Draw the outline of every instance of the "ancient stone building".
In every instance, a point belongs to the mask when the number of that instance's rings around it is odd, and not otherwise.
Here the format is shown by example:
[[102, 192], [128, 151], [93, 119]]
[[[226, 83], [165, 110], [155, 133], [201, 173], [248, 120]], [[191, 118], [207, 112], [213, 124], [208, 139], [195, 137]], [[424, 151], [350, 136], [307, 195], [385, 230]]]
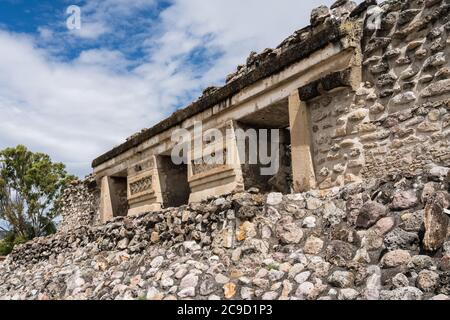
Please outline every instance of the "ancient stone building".
[[[100, 219], [105, 222], [116, 216], [132, 215], [201, 201], [212, 195], [216, 196], [257, 187], [262, 191], [300, 192], [315, 189], [324, 191], [369, 177], [380, 177], [399, 174], [417, 174], [430, 165], [448, 165], [450, 161], [449, 137], [450, 133], [450, 69], [449, 65], [450, 39], [449, 0], [393, 0], [377, 5], [375, 1], [365, 1], [358, 5], [350, 1], [338, 0], [331, 8], [319, 7], [311, 14], [311, 25], [296, 32], [274, 49], [267, 49], [260, 54], [251, 54], [245, 66], [239, 66], [237, 72], [228, 76], [225, 86], [218, 88], [208, 88], [199, 99], [158, 124], [131, 137], [125, 142], [95, 159], [92, 164], [97, 185], [100, 190]], [[235, 131], [240, 128], [280, 129], [280, 171], [272, 176], [261, 176], [255, 168], [264, 167], [243, 164], [205, 165], [194, 162], [196, 155], [191, 155], [187, 164], [174, 165], [170, 157], [175, 144], [171, 138], [174, 131], [181, 128], [194, 132], [195, 122], [201, 122], [204, 131], [215, 128], [226, 132], [227, 148], [223, 154], [238, 152]], [[199, 139], [206, 149], [211, 146], [200, 137], [193, 136], [192, 143]]]
[[[358, 5], [340, 0], [330, 8], [320, 7], [312, 12], [310, 26], [296, 32], [277, 48], [250, 55], [246, 64], [229, 76], [223, 88], [208, 88], [200, 99], [155, 126], [129, 138], [126, 142], [93, 161], [94, 174], [83, 181], [73, 182], [62, 198], [63, 221], [55, 235], [38, 238], [16, 247], [4, 262], [0, 260], [0, 299], [91, 299], [114, 300], [128, 299], [171, 300], [180, 299], [225, 300], [450, 300], [450, 74], [449, 67], [450, 0], [389, 0], [377, 6], [373, 0]], [[195, 162], [205, 154], [214, 153], [234, 159], [250, 149], [250, 141], [239, 133], [250, 128], [278, 130], [278, 134], [255, 131], [260, 141], [276, 141], [278, 148], [270, 150], [280, 158], [278, 170], [267, 176], [259, 169], [268, 169], [265, 160], [254, 163], [231, 161], [224, 164]], [[202, 153], [188, 152], [186, 164], [175, 164], [170, 156], [178, 144], [172, 140], [172, 133], [181, 128], [192, 134], [186, 145], [200, 144]], [[225, 146], [195, 130], [199, 121], [204, 132], [214, 128], [225, 136]]]

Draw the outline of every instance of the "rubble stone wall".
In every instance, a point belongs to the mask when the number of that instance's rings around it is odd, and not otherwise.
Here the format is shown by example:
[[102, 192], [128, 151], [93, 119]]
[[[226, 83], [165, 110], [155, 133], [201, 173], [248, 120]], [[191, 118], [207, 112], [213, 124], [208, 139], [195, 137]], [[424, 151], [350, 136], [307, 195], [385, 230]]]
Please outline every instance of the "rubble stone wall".
[[61, 199], [62, 203], [61, 209], [62, 221], [58, 227], [58, 231], [63, 233], [68, 232], [81, 226], [88, 226], [97, 224], [99, 221], [99, 191], [96, 185], [95, 179], [91, 176], [89, 176], [82, 181], [78, 180], [73, 182], [65, 191]]

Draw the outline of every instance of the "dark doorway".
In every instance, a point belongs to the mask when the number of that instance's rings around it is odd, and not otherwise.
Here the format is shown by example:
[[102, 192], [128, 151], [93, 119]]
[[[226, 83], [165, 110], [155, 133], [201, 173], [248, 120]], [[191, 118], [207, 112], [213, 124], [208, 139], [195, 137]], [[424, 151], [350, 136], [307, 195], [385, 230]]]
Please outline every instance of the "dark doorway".
[[111, 179], [110, 189], [111, 199], [113, 211], [113, 217], [123, 216], [127, 216], [129, 205], [128, 207], [127, 190], [127, 177], [116, 177], [112, 176]]
[[187, 164], [175, 165], [172, 161], [171, 156], [163, 156], [158, 156], [158, 165], [163, 197], [164, 208], [173, 207], [178, 207], [189, 203], [190, 190], [188, 180], [188, 169]]

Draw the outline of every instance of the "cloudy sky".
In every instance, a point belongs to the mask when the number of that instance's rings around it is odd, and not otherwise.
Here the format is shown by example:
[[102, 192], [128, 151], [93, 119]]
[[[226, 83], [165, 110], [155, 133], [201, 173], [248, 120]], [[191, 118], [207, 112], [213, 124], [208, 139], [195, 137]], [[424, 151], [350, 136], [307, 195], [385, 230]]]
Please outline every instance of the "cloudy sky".
[[[234, 71], [237, 65], [244, 63], [250, 51], [260, 51], [267, 47], [274, 47], [296, 30], [308, 24], [311, 9], [321, 4], [331, 5], [332, 0], [93, 0], [82, 1], [69, 0], [0, 0], [0, 148], [24, 144], [32, 150], [48, 153], [55, 160], [64, 162], [70, 172], [82, 176], [89, 173], [91, 160], [123, 141], [126, 137], [143, 128], [151, 126], [198, 97], [206, 86], [223, 84], [226, 75]], [[71, 4], [81, 7], [81, 30], [68, 30], [66, 22], [69, 16], [66, 11]]]

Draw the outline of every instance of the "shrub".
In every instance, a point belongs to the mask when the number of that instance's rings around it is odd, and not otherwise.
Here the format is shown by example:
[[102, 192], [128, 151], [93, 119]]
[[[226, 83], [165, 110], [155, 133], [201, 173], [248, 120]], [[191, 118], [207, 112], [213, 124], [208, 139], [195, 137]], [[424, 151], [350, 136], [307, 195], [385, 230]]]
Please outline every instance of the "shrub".
[[12, 233], [10, 233], [2, 240], [0, 240], [0, 256], [5, 256], [11, 253], [14, 247], [15, 246], [27, 242], [27, 239], [21, 236], [16, 236]]
[[0, 256], [5, 256], [9, 254], [12, 250], [13, 248], [13, 244], [9, 242], [4, 239], [5, 240], [0, 240]]

